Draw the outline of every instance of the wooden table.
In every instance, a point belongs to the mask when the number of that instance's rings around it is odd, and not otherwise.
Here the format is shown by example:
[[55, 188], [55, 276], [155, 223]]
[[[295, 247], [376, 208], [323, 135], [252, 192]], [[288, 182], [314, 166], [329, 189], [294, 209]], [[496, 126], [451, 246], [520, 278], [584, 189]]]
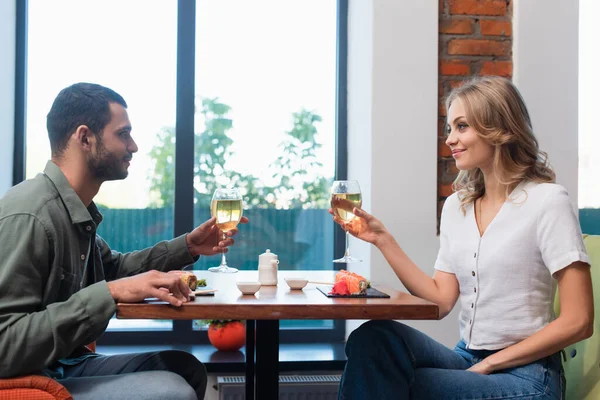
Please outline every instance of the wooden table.
[[[128, 319], [160, 319], [183, 320], [206, 319], [238, 319], [247, 321], [246, 354], [246, 399], [277, 399], [278, 395], [279, 320], [288, 319], [374, 319], [433, 320], [439, 318], [439, 310], [437, 305], [405, 293], [374, 284], [377, 289], [390, 295], [390, 298], [328, 298], [319, 291], [316, 284], [308, 284], [303, 290], [290, 290], [284, 281], [284, 277], [302, 277], [312, 281], [333, 282], [335, 271], [279, 271], [279, 282], [278, 286], [264, 286], [254, 295], [242, 295], [236, 285], [236, 281], [256, 281], [258, 277], [257, 271], [243, 271], [233, 274], [212, 273], [207, 271], [193, 271], [200, 278], [206, 279], [209, 286], [218, 290], [214, 296], [199, 296], [192, 302], [187, 303], [180, 307], [174, 307], [160, 301], [147, 301], [143, 303], [117, 303], [117, 318]], [[256, 351], [254, 348], [256, 329]]]

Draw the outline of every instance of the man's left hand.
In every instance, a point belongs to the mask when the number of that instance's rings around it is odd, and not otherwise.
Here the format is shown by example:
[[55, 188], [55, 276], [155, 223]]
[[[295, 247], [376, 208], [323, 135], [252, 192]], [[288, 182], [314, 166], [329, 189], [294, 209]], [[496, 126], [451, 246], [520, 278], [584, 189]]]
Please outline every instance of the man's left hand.
[[[224, 234], [228, 237], [223, 240], [223, 234], [216, 225], [216, 218], [213, 217], [196, 228], [186, 236], [186, 241], [188, 250], [192, 256], [204, 255], [209, 256], [221, 253], [225, 253], [229, 250], [227, 247], [234, 244], [233, 236], [238, 232], [237, 228], [230, 230]], [[240, 223], [248, 223], [248, 219], [246, 217], [242, 217]]]

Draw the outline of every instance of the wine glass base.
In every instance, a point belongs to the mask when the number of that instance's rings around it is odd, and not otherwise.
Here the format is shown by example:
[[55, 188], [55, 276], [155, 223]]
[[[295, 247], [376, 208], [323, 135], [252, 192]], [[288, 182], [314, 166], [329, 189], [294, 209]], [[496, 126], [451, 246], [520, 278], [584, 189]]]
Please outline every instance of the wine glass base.
[[219, 267], [214, 267], [208, 268], [208, 271], [212, 272], [223, 273], [234, 273], [238, 272], [238, 269], [236, 268], [225, 266], [217, 266]]
[[333, 260], [334, 263], [355, 263], [362, 262], [362, 260], [351, 256], [345, 256], [339, 259]]

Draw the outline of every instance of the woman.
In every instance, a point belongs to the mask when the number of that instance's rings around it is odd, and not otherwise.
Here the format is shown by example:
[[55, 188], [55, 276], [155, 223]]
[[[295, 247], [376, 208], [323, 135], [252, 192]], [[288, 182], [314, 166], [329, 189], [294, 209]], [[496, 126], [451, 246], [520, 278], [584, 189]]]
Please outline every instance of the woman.
[[[565, 188], [554, 183], [555, 176], [533, 134], [529, 115], [520, 93], [509, 80], [497, 77], [485, 77], [470, 82], [454, 90], [447, 99], [447, 141], [460, 173], [454, 183], [455, 193], [446, 200], [441, 217], [440, 248], [432, 279], [420, 270], [409, 258], [379, 220], [360, 209], [353, 209], [357, 218], [347, 224], [335, 217], [336, 221], [355, 236], [376, 246], [382, 253], [400, 280], [411, 293], [439, 305], [441, 317], [446, 317], [460, 298], [460, 340], [454, 350], [450, 350], [417, 330], [393, 321], [369, 321], [350, 334], [346, 347], [348, 360], [340, 388], [339, 399], [561, 399], [565, 391], [559, 350], [592, 335], [594, 312], [589, 263], [578, 223]], [[561, 315], [556, 319], [551, 311], [556, 281], [561, 305]]]

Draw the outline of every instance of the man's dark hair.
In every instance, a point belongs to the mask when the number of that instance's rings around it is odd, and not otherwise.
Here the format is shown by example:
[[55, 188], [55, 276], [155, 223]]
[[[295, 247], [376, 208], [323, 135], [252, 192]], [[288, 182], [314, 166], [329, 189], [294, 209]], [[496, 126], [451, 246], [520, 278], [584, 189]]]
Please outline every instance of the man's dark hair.
[[61, 156], [67, 146], [69, 138], [79, 126], [86, 125], [95, 135], [100, 135], [111, 119], [110, 103], [118, 103], [127, 109], [127, 105], [123, 97], [111, 89], [97, 84], [89, 83], [76, 83], [62, 90], [55, 99], [47, 117], [47, 128], [52, 152], [52, 156]]

